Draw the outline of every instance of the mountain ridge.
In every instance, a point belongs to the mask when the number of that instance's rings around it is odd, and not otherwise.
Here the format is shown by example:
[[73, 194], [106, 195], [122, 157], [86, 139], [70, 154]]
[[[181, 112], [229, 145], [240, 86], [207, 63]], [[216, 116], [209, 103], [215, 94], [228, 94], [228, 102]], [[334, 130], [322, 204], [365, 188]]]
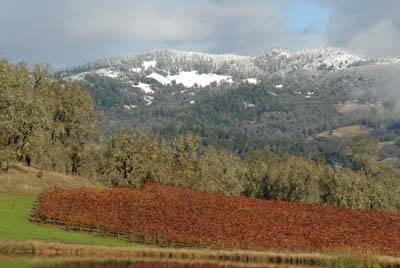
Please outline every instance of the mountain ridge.
[[312, 49], [308, 49], [291, 51], [286, 49], [274, 49], [270, 51], [251, 55], [225, 54], [215, 54], [200, 52], [196, 52], [173, 49], [158, 49], [126, 56], [112, 57], [108, 57], [64, 68], [57, 70], [57, 73], [72, 71], [83, 68], [90, 69], [90, 68], [111, 67], [123, 64], [131, 64], [137, 62], [138, 59], [143, 61], [163, 57], [187, 58], [193, 60], [209, 59], [221, 61], [250, 61], [265, 58], [278, 58], [276, 57], [292, 58], [304, 56], [320, 56], [332, 54], [341, 55], [350, 55], [354, 58], [360, 61], [373, 60], [387, 61], [390, 59], [374, 59], [340, 48], [324, 47], [326, 48]]

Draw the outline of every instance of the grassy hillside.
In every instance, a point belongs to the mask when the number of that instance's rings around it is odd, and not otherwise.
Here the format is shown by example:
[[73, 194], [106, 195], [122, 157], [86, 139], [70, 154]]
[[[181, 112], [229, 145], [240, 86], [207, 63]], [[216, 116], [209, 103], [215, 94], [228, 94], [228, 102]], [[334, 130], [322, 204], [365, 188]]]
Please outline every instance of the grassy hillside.
[[55, 172], [39, 170], [33, 167], [29, 167], [21, 164], [14, 164], [11, 170], [7, 173], [0, 174], [0, 193], [19, 193], [23, 192], [38, 193], [44, 188], [53, 187], [68, 188], [66, 189], [87, 187], [94, 188], [99, 188], [103, 186], [100, 183], [83, 177], [75, 176], [71, 176]]
[[49, 227], [35, 225], [29, 222], [28, 219], [32, 206], [32, 204], [37, 197], [35, 194], [0, 194], [0, 240], [34, 240], [70, 243], [90, 244], [109, 245], [120, 245], [118, 246], [128, 245], [126, 242], [107, 238], [99, 238], [84, 234], [62, 231], [58, 229]]
[[2, 240], [36, 240], [54, 242], [107, 245], [118, 245], [120, 246], [133, 245], [119, 240], [108, 238], [101, 238], [79, 233], [67, 232], [54, 228], [36, 225], [29, 222], [28, 219], [33, 203], [36, 199], [38, 194], [42, 189], [55, 186], [69, 189], [85, 187], [98, 188], [102, 186], [98, 183], [81, 177], [71, 176], [58, 173], [45, 171], [41, 177], [38, 177], [39, 170], [21, 165], [17, 165], [8, 173], [0, 175], [0, 244]]
[[335, 129], [328, 131], [322, 132], [315, 134], [315, 138], [324, 137], [332, 137], [344, 138], [353, 137], [359, 135], [366, 135], [372, 131], [373, 129], [366, 126], [360, 125], [350, 125], [352, 126], [343, 127]]

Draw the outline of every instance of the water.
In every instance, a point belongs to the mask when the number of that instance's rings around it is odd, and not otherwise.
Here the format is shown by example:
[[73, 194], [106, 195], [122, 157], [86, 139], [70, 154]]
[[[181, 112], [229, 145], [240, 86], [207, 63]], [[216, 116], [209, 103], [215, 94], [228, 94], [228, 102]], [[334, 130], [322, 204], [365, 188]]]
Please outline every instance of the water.
[[245, 264], [222, 263], [210, 262], [206, 263], [186, 262], [176, 262], [154, 261], [132, 260], [97, 261], [77, 260], [69, 260], [69, 261], [53, 259], [42, 260], [38, 259], [7, 259], [5, 260], [0, 260], [0, 268], [242, 268], [246, 267], [259, 268], [267, 268], [268, 266]]

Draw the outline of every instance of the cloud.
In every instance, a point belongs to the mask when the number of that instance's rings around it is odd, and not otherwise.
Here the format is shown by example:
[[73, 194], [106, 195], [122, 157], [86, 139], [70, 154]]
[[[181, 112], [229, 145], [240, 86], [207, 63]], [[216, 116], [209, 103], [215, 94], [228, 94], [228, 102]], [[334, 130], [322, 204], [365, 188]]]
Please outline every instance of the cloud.
[[284, 0], [280, 7], [269, 2], [256, 0], [251, 2], [237, 1], [196, 1], [188, 4], [183, 1], [169, 1], [170, 5], [160, 5], [160, 1], [132, 2], [118, 1], [110, 6], [110, 2], [100, 1], [94, 10], [93, 5], [81, 5], [79, 14], [69, 18], [66, 24], [66, 31], [69, 37], [90, 42], [99, 41], [106, 39], [119, 41], [144, 42], [152, 42], [162, 46], [172, 45], [189, 49], [202, 50], [214, 52], [249, 53], [278, 46], [292, 46], [293, 42], [298, 46], [303, 44], [308, 46], [312, 43], [313, 39], [309, 37], [305, 37], [301, 31], [287, 31], [281, 8], [286, 5]]
[[41, 0], [34, 1], [12, 0], [5, 2], [0, 12], [0, 32], [5, 33], [0, 36], [0, 50], [4, 50], [4, 55], [16, 61], [23, 60], [45, 62], [64, 65], [107, 56], [116, 56], [158, 48], [173, 48], [218, 53], [232, 53], [251, 54], [278, 47], [297, 49], [312, 46], [321, 46], [325, 44], [323, 38], [315, 34], [304, 34], [303, 29], [288, 29], [286, 10], [290, 8], [294, 0], [284, 0], [277, 2], [258, 0], [248, 1], [230, 0], [209, 0], [197, 1], [175, 0], [155, 0], [139, 1], [117, 0], [113, 1], [99, 0], [75, 0], [63, 1]]
[[100, 0], [38, 0], [34, 1], [20, 0], [3, 0], [0, 10], [0, 49], [3, 56], [15, 61], [25, 60], [30, 62], [51, 63], [55, 65], [69, 65], [109, 56], [118, 56], [161, 48], [172, 48], [217, 53], [255, 54], [278, 47], [296, 50], [326, 46], [342, 47], [371, 56], [379, 57], [400, 54], [400, 6], [397, 0], [324, 0], [282, 0], [278, 1], [256, 0], [249, 1], [231, 0], [116, 0], [112, 1]]
[[375, 22], [369, 27], [361, 30], [355, 33], [353, 37], [348, 41], [347, 47], [352, 50], [361, 52], [362, 54], [378, 57], [386, 56], [390, 55], [394, 55], [400, 52], [399, 43], [400, 45], [400, 29], [396, 27], [396, 26], [391, 18], [384, 18], [380, 20]]
[[[292, 0], [270, 1], [256, 0], [250, 1], [228, 0], [149, 0], [145, 1], [131, 0], [117, 0], [113, 1], [99, 0], [62, 0], [58, 1], [46, 0], [4, 0], [0, 9], [0, 50], [3, 56], [16, 61], [25, 60], [31, 62], [51, 63], [55, 65], [65, 65], [78, 63], [102, 57], [123, 55], [160, 48], [172, 48], [217, 53], [254, 54], [277, 47], [292, 49], [312, 48], [326, 46], [342, 47], [374, 57], [389, 56], [400, 54], [400, 6], [397, 0], [324, 0]], [[328, 15], [330, 20], [325, 23]]]
[[332, 46], [338, 46], [347, 48], [373, 57], [392, 56], [396, 54], [400, 54], [400, 6], [398, 0], [382, 0], [378, 1], [372, 0], [354, 0], [350, 1], [340, 0], [328, 0], [325, 3], [331, 11], [330, 19], [326, 36], [328, 44]]
[[392, 56], [400, 53], [400, 6], [397, 0], [286, 0], [274, 1], [254, 0], [250, 1], [230, 0], [145, 0], [116, 0], [112, 1], [100, 0], [38, 0], [34, 1], [22, 0], [3, 0], [0, 9], [0, 46], [1, 56], [9, 58], [15, 62], [23, 60], [30, 62], [49, 63], [56, 65], [69, 65], [108, 56], [118, 56], [161, 48], [170, 48], [217, 53], [253, 54], [279, 47], [295, 50], [327, 46], [342, 47], [374, 57]]
[[70, 14], [65, 21], [65, 31], [68, 37], [75, 39], [82, 39], [88, 41], [100, 41], [106, 38], [117, 40], [122, 40], [161, 41], [170, 42], [168, 41], [189, 40], [198, 37], [204, 37], [205, 32], [197, 18], [185, 10], [169, 6], [157, 5], [155, 1], [112, 1], [83, 1], [83, 5], [75, 5], [80, 7], [78, 12]]

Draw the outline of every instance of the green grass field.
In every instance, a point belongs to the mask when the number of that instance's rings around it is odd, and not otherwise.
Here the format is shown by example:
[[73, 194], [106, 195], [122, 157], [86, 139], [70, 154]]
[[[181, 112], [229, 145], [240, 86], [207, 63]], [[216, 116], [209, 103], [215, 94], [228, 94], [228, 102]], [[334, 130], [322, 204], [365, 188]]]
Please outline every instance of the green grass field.
[[36, 225], [29, 222], [28, 217], [33, 203], [37, 196], [34, 194], [0, 194], [0, 240], [35, 240], [51, 242], [87, 244], [117, 246], [132, 246], [132, 244], [124, 241], [111, 238], [99, 238], [86, 234], [73, 232], [69, 232], [56, 228]]
[[55, 264], [58, 262], [56, 261], [42, 260], [22, 259], [16, 259], [14, 260], [10, 259], [2, 260], [0, 257], [0, 268], [31, 268], [39, 266], [45, 266], [49, 265], [51, 267], [50, 265]]
[[30, 268], [37, 264], [30, 263], [27, 261], [4, 261], [0, 260], [0, 268]]

